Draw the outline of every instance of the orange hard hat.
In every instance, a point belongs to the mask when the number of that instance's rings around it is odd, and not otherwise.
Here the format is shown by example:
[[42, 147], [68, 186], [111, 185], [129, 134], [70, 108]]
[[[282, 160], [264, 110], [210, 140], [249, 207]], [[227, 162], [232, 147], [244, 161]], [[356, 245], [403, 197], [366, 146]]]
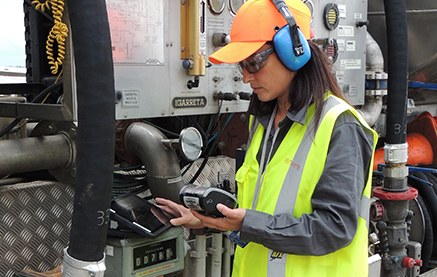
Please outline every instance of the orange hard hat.
[[[224, 63], [237, 63], [245, 59], [254, 53], [263, 46], [266, 42], [271, 41], [278, 30], [277, 27], [281, 28], [288, 23], [277, 9], [271, 0], [249, 0], [241, 6], [237, 12], [233, 21], [230, 33], [230, 43], [214, 53], [208, 59], [213, 63], [217, 64]], [[310, 37], [310, 29], [311, 13], [308, 7], [300, 0], [284, 0], [295, 19], [297, 24], [304, 35], [308, 40]]]

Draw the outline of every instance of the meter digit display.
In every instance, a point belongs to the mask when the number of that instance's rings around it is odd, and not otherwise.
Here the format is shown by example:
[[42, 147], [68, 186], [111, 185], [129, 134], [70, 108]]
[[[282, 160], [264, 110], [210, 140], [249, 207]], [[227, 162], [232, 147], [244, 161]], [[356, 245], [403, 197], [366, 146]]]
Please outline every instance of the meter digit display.
[[138, 247], [133, 249], [133, 269], [136, 270], [141, 269], [158, 264], [158, 263], [172, 261], [178, 258], [177, 255], [176, 243], [176, 239], [165, 241], [159, 242], [150, 245]]

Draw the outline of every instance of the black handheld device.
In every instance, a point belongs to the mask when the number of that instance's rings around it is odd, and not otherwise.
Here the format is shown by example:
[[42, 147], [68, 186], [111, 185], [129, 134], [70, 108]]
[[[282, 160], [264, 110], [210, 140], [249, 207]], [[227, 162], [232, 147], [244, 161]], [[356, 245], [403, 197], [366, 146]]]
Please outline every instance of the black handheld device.
[[210, 187], [204, 187], [192, 185], [186, 185], [181, 189], [180, 194], [180, 199], [182, 204], [189, 209], [193, 209], [197, 211], [205, 213], [207, 215], [217, 217], [223, 217], [223, 215], [217, 210], [216, 205], [220, 203], [225, 205], [230, 208], [234, 209], [237, 205], [237, 200], [235, 196], [228, 192], [222, 189]]

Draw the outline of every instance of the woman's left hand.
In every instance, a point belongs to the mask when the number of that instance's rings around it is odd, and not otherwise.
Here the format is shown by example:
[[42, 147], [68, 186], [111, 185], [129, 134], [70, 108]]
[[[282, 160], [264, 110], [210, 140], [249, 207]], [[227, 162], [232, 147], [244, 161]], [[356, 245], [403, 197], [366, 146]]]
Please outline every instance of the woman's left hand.
[[225, 217], [213, 217], [200, 214], [194, 210], [191, 210], [192, 214], [196, 217], [201, 220], [203, 224], [207, 227], [216, 229], [224, 231], [233, 230], [241, 230], [242, 225], [246, 210], [239, 208], [235, 209], [231, 209], [226, 206], [222, 204], [217, 204], [217, 208]]

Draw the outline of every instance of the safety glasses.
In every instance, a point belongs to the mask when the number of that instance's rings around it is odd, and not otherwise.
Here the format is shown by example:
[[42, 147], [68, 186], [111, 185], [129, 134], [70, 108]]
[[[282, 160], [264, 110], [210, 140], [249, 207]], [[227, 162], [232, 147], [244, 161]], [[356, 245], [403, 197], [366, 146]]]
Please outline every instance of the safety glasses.
[[243, 73], [243, 67], [250, 73], [252, 74], [257, 72], [261, 70], [267, 63], [269, 55], [275, 52], [274, 46], [261, 52], [254, 54], [242, 61], [238, 63], [238, 67], [241, 73]]

